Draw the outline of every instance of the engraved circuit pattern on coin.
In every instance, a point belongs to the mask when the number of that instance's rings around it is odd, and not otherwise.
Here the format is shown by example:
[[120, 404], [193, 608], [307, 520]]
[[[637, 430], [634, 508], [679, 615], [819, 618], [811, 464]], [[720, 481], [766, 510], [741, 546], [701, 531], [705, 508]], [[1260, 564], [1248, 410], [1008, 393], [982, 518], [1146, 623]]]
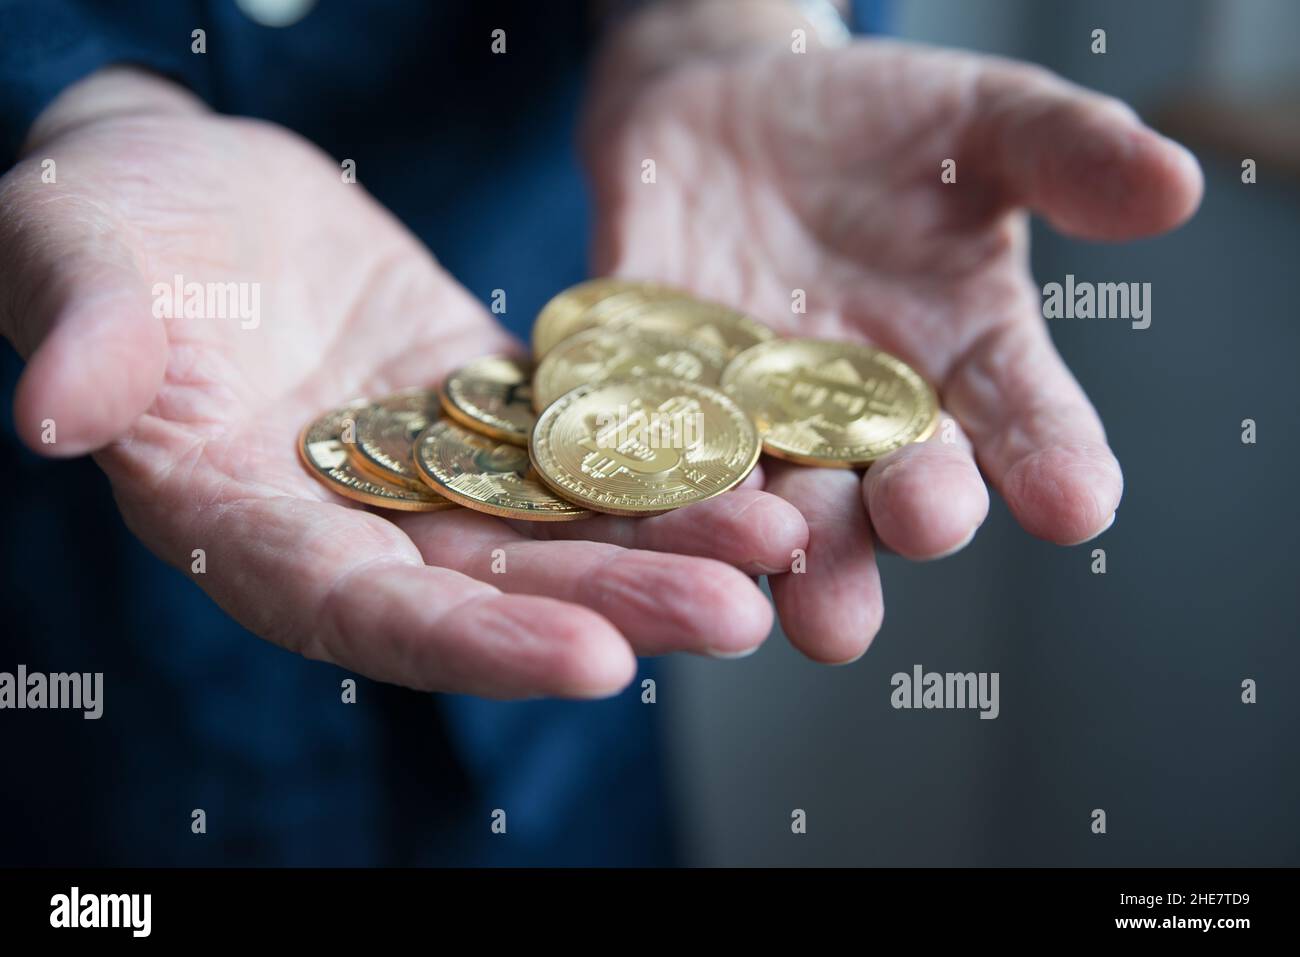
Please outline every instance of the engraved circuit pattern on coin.
[[649, 281], [636, 281], [606, 277], [589, 280], [563, 290], [544, 305], [534, 324], [532, 335], [534, 361], [539, 361], [558, 343], [583, 330], [597, 326], [626, 309], [660, 298], [678, 298], [684, 295], [680, 290]]
[[471, 431], [448, 419], [431, 426], [417, 438], [414, 448], [414, 462], [422, 479], [446, 497], [469, 508], [505, 518], [533, 521], [571, 521], [590, 517], [591, 511], [554, 496], [544, 485], [528, 477], [529, 457], [525, 449]]
[[627, 326], [618, 328], [597, 327], [577, 334], [557, 345], [539, 365], [534, 381], [533, 398], [535, 408], [540, 412], [569, 390], [583, 384], [594, 384], [619, 379], [658, 376], [717, 385], [728, 360], [725, 347], [676, 333]]
[[334, 492], [356, 501], [391, 509], [411, 511], [431, 511], [455, 507], [451, 501], [423, 486], [413, 489], [373, 477], [358, 468], [343, 439], [344, 431], [353, 429], [356, 416], [368, 407], [368, 403], [360, 402], [329, 413], [310, 424], [300, 433], [298, 445], [300, 457], [310, 474]]
[[[851, 343], [775, 338], [771, 330], [744, 312], [653, 282], [601, 277], [561, 291], [543, 308], [533, 333], [538, 363], [503, 355], [482, 357], [449, 376], [437, 390], [415, 389], [346, 409], [334, 435], [317, 422], [312, 443], [300, 435], [302, 460], [319, 480], [354, 499], [391, 508], [432, 509], [459, 503], [496, 515], [535, 520], [586, 518], [588, 510], [631, 516], [658, 514], [734, 488], [754, 466], [760, 451], [807, 466], [863, 467], [903, 445], [927, 439], [939, 425], [939, 402], [934, 389], [905, 362], [883, 351]], [[414, 446], [417, 435], [423, 440], [417, 465]]]
[[487, 356], [474, 361], [448, 376], [440, 392], [443, 408], [450, 417], [472, 429], [519, 446], [526, 446], [536, 417], [532, 404], [532, 364], [505, 356]]
[[636, 303], [612, 315], [606, 324], [607, 328], [616, 329], [631, 326], [640, 331], [658, 332], [683, 336], [692, 343], [713, 351], [722, 350], [728, 361], [751, 346], [775, 338], [773, 331], [751, 316], [715, 303], [685, 298], [665, 299]]
[[418, 490], [426, 490], [412, 464], [411, 451], [415, 437], [441, 416], [440, 401], [436, 392], [424, 389], [409, 389], [376, 401], [357, 416], [356, 441], [353, 451], [357, 463], [363, 470], [380, 479]]
[[939, 407], [935, 391], [908, 364], [886, 352], [856, 344], [805, 339], [775, 339], [750, 348], [729, 363], [722, 380], [724, 390], [752, 415], [763, 438], [764, 450], [777, 457], [814, 466], [849, 467], [864, 465], [906, 444], [927, 439], [938, 425]]
[[559, 495], [597, 511], [621, 515], [650, 515], [708, 499], [738, 485], [754, 467], [761, 449], [758, 434], [747, 413], [716, 388], [678, 379], [654, 377], [579, 386], [548, 407], [539, 418], [529, 450], [539, 477]]

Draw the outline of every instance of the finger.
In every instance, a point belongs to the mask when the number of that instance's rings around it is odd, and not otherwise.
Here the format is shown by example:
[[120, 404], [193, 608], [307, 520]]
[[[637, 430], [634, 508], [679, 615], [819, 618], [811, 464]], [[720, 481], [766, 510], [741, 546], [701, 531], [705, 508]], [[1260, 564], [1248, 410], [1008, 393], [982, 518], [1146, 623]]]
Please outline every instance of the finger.
[[617, 694], [634, 678], [636, 665], [630, 648], [611, 623], [586, 609], [548, 597], [506, 594], [447, 569], [381, 560], [370, 566], [353, 566], [354, 572], [338, 579], [326, 601], [321, 640], [303, 652], [383, 680], [411, 687], [498, 698], [549, 696], [575, 698], [596, 698]]
[[97, 449], [124, 433], [155, 397], [164, 376], [167, 338], [161, 322], [152, 315], [149, 289], [116, 237], [117, 227], [98, 206], [80, 199], [65, 186], [40, 183], [40, 170], [30, 160], [12, 169], [0, 184], [0, 329], [28, 361], [14, 396], [15, 429], [34, 451], [53, 456], [73, 456]]
[[915, 560], [940, 558], [954, 553], [968, 544], [988, 514], [989, 500], [987, 490], [974, 461], [969, 443], [947, 416], [929, 441], [906, 446], [873, 463], [863, 479], [863, 499], [876, 534], [881, 542], [900, 555]]
[[981, 466], [1022, 526], [1033, 535], [1061, 544], [1077, 544], [1095, 537], [1112, 523], [1124, 488], [1120, 467], [1108, 445], [1097, 414], [1056, 351], [1040, 318], [1026, 314], [1023, 319], [1001, 323], [979, 338], [947, 375], [944, 390], [945, 403], [970, 434]]
[[768, 463], [767, 488], [787, 500], [804, 515], [810, 532], [802, 571], [794, 571], [768, 579], [782, 625], [793, 645], [813, 660], [828, 663], [846, 663], [861, 657], [883, 621], [883, 600], [871, 535], [856, 472], [845, 470], [804, 468], [783, 463]]
[[1030, 205], [1064, 233], [1097, 240], [1121, 240], [1153, 235], [1172, 229], [1190, 217], [1200, 202], [1204, 180], [1197, 160], [1186, 148], [1146, 127], [1125, 103], [1084, 89], [1039, 68], [996, 61], [979, 78], [968, 147], [975, 169], [986, 179], [995, 181], [1013, 203]]
[[[418, 689], [511, 698], [543, 695], [582, 698], [618, 693], [636, 674], [632, 649], [610, 622], [588, 609], [550, 598], [507, 594], [453, 570], [427, 567], [412, 542], [391, 521], [361, 509], [277, 493], [269, 498], [252, 485], [233, 499], [229, 475], [207, 477], [198, 468], [162, 474], [160, 482], [115, 481], [118, 500], [131, 529], [146, 532], [149, 545], [173, 563], [189, 569], [194, 548], [204, 548], [206, 569], [195, 581], [246, 628], [298, 654], [327, 661], [372, 678]], [[147, 416], [133, 437], [132, 462], [139, 462], [138, 444], [166, 439]], [[118, 445], [100, 455], [100, 461], [120, 477], [132, 467]], [[172, 483], [185, 483], [186, 501], [225, 501], [223, 507], [177, 510], [166, 503], [182, 500]]]
[[700, 503], [659, 515], [640, 519], [601, 515], [578, 523], [534, 523], [525, 531], [533, 537], [550, 541], [579, 538], [633, 548], [713, 559], [732, 565], [749, 575], [771, 574], [789, 570], [794, 550], [806, 546], [808, 531], [804, 517], [791, 504], [768, 492], [740, 488]]
[[737, 488], [738, 489], [762, 490], [765, 485], [765, 474], [761, 464], [757, 462], [755, 466]]
[[513, 594], [546, 595], [594, 610], [620, 630], [639, 655], [656, 655], [680, 650], [729, 657], [755, 650], [771, 630], [773, 610], [753, 581], [732, 567], [705, 559], [625, 548], [612, 544], [588, 541], [537, 541], [520, 534], [504, 522], [489, 516], [465, 510], [399, 517], [397, 521], [416, 544], [427, 563], [451, 568]]

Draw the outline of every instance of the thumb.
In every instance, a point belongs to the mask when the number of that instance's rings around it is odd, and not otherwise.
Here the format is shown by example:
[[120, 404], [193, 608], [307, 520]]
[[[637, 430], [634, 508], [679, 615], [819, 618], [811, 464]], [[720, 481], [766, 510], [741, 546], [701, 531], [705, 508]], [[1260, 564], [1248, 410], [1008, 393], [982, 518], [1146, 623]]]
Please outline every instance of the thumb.
[[29, 363], [19, 380], [14, 398], [15, 429], [24, 442], [40, 454], [66, 458], [94, 451], [124, 434], [153, 401], [164, 377], [168, 345], [163, 323], [152, 315], [149, 289], [122, 239], [122, 229], [94, 201], [70, 193], [58, 184], [41, 182], [39, 167], [29, 160], [12, 169], [0, 182], [0, 330]]
[[1096, 240], [1126, 240], [1163, 233], [1183, 223], [1197, 210], [1203, 189], [1202, 172], [1193, 154], [1179, 144], [1151, 130], [1121, 101], [1085, 90], [1037, 67], [999, 64], [990, 68], [980, 82], [972, 131], [978, 166], [1014, 202], [1032, 207], [1065, 234]]

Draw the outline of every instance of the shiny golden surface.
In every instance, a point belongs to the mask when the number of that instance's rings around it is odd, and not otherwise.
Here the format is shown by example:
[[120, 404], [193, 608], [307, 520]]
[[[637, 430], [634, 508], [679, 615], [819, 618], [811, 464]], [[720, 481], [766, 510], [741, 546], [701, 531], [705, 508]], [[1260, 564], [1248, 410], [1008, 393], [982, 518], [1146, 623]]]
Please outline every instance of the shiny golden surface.
[[525, 476], [530, 464], [525, 449], [473, 432], [447, 419], [431, 426], [416, 439], [413, 460], [423, 480], [447, 498], [472, 509], [505, 518], [539, 521], [569, 521], [590, 517], [588, 510], [552, 495], [545, 486]]
[[717, 495], [744, 480], [761, 451], [808, 466], [861, 467], [900, 447], [929, 437], [937, 427], [940, 407], [934, 389], [902, 360], [876, 349], [848, 343], [776, 338], [770, 329], [744, 313], [656, 283], [602, 277], [566, 289], [545, 305], [533, 331], [537, 365], [505, 356], [485, 356], [450, 375], [437, 392], [418, 389], [340, 410], [307, 427], [299, 441], [302, 458], [317, 479], [356, 500], [391, 508], [429, 510], [458, 504], [506, 518], [551, 521], [585, 518], [593, 511], [632, 516], [657, 514]]
[[772, 330], [748, 315], [715, 303], [685, 298], [658, 299], [629, 306], [612, 315], [606, 324], [609, 329], [634, 328], [639, 332], [655, 332], [683, 336], [692, 343], [712, 351], [721, 350], [729, 360], [749, 347], [774, 338]]
[[518, 446], [526, 446], [535, 420], [532, 404], [532, 365], [506, 356], [488, 356], [477, 360], [449, 375], [440, 392], [443, 409], [452, 418], [471, 429]]
[[722, 379], [723, 387], [753, 418], [763, 436], [763, 450], [777, 457], [813, 466], [850, 467], [865, 465], [904, 445], [928, 438], [937, 426], [940, 406], [933, 388], [902, 360], [882, 351], [856, 344], [805, 339], [775, 339], [747, 349], [729, 364]]
[[309, 424], [300, 434], [298, 445], [300, 457], [310, 473], [335, 493], [366, 504], [407, 511], [431, 511], [454, 507], [454, 503], [424, 486], [414, 489], [371, 476], [357, 467], [355, 457], [349, 454], [349, 444], [343, 440], [344, 433], [354, 430], [356, 417], [370, 406], [363, 402], [334, 411]]
[[419, 479], [411, 460], [413, 440], [429, 425], [440, 418], [440, 402], [436, 392], [423, 389], [410, 389], [380, 399], [358, 414], [356, 424], [356, 440], [352, 450], [357, 465], [371, 475], [387, 482], [422, 491], [427, 488]]
[[530, 443], [530, 456], [540, 478], [560, 496], [597, 511], [632, 516], [656, 514], [710, 498], [738, 485], [756, 465], [761, 443], [752, 421], [739, 406], [715, 388], [679, 379], [653, 377], [579, 386], [548, 407], [539, 418]]
[[683, 294], [678, 290], [649, 281], [634, 281], [607, 277], [589, 280], [563, 290], [544, 305], [535, 322], [532, 333], [532, 343], [535, 361], [539, 361], [559, 342], [585, 329], [598, 326], [623, 310], [660, 298], [676, 298]]
[[581, 384], [596, 384], [613, 380], [654, 376], [670, 377], [717, 386], [728, 360], [725, 347], [690, 338], [683, 334], [640, 329], [629, 326], [620, 328], [593, 328], [570, 337], [557, 345], [539, 364], [533, 386], [533, 406], [540, 412], [565, 393]]

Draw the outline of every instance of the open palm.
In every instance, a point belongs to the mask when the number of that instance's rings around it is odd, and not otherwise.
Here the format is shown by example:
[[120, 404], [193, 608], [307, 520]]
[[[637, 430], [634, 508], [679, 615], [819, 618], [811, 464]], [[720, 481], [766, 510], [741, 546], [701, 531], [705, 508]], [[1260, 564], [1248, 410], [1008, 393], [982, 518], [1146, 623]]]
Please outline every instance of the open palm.
[[[691, 65], [664, 73], [629, 102], [598, 113], [587, 131], [597, 203], [596, 271], [662, 280], [749, 310], [785, 334], [867, 341], [905, 358], [935, 383], [954, 422], [925, 444], [906, 447], [874, 463], [864, 475], [769, 464], [766, 487], [798, 507], [811, 528], [806, 573], [774, 577], [773, 590], [785, 629], [795, 644], [817, 660], [843, 661], [858, 657], [879, 628], [884, 611], [872, 537], [907, 557], [932, 559], [967, 543], [987, 513], [988, 499], [977, 461], [1022, 525], [1035, 535], [1067, 545], [1094, 537], [1112, 521], [1122, 493], [1122, 475], [1093, 408], [1051, 344], [1028, 267], [1027, 208], [1039, 212], [1064, 233], [1093, 239], [1120, 240], [1164, 232], [1192, 215], [1202, 190], [1199, 168], [1188, 152], [1144, 127], [1124, 104], [1080, 89], [1034, 66], [959, 53], [868, 40], [846, 48], [799, 55], [788, 51]], [[794, 312], [798, 291], [806, 295], [806, 313]], [[940, 180], [947, 159], [957, 181]]]
[[[478, 355], [517, 347], [402, 226], [315, 149], [279, 127], [213, 115], [179, 98], [160, 113], [106, 110], [59, 125], [0, 184], [0, 283], [5, 333], [29, 361], [15, 398], [16, 427], [37, 451], [64, 456], [94, 451], [130, 528], [162, 558], [189, 571], [195, 548], [204, 550], [206, 569], [194, 579], [243, 625], [290, 650], [407, 686], [500, 696], [610, 694], [634, 674], [634, 655], [679, 650], [732, 654], [757, 646], [769, 630], [772, 612], [748, 575], [788, 568], [792, 551], [806, 544], [807, 528], [795, 508], [751, 486], [698, 506], [639, 522], [601, 517], [559, 528], [516, 525], [466, 510], [382, 516], [340, 499], [308, 476], [295, 457], [295, 436], [308, 420], [355, 397], [437, 382], [447, 371]], [[179, 275], [187, 282], [253, 282], [260, 291], [260, 320], [155, 317], [152, 287]], [[42, 182], [42, 160], [56, 163], [56, 182]], [[55, 442], [41, 442], [52, 421]]]

